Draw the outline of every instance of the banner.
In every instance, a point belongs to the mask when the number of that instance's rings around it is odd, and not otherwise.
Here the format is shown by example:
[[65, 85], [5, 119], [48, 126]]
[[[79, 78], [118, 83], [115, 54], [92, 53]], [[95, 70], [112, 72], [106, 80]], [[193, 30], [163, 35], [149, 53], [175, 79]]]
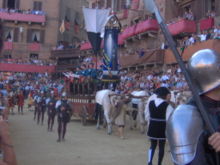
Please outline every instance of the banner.
[[110, 11], [110, 9], [95, 9], [83, 8], [84, 17], [85, 21], [85, 26], [88, 34], [88, 38], [93, 48], [95, 54], [97, 55], [100, 49], [101, 45], [101, 34], [103, 31], [105, 25], [107, 21]]

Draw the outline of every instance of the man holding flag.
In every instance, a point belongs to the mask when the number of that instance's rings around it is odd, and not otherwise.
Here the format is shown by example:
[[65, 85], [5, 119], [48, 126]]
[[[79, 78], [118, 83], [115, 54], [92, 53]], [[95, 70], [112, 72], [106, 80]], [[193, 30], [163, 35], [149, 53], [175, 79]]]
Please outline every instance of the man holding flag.
[[219, 68], [220, 64], [220, 54], [213, 50], [207, 49], [201, 50], [192, 55], [188, 63], [188, 67], [186, 68], [177, 50], [176, 45], [157, 7], [154, 0], [144, 0], [145, 6], [147, 10], [155, 14], [156, 18], [167, 41], [174, 54], [179, 65], [192, 92], [193, 97], [187, 104], [178, 106], [177, 108], [167, 121], [167, 125], [166, 132], [170, 147], [173, 163], [176, 165], [220, 165], [220, 153], [219, 155], [220, 147], [220, 110], [220, 72]]

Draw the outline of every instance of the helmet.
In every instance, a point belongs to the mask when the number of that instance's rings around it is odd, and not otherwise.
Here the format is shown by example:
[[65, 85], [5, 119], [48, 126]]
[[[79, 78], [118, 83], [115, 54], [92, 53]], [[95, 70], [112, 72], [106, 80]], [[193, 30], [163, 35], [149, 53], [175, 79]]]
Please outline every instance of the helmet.
[[200, 95], [212, 90], [220, 85], [220, 56], [216, 51], [209, 49], [205, 49], [195, 52], [188, 62], [188, 70], [195, 84], [198, 88], [199, 92]]

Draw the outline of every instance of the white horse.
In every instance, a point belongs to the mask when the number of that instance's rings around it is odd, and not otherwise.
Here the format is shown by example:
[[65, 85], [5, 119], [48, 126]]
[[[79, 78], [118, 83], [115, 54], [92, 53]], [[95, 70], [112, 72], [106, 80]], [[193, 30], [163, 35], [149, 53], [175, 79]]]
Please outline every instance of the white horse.
[[[108, 89], [104, 89], [104, 90], [97, 91], [95, 98], [96, 103], [100, 104], [101, 105], [102, 105], [104, 113], [104, 116], [106, 120], [107, 124], [108, 134], [111, 134], [112, 132], [112, 124], [114, 119], [113, 116], [114, 116], [113, 113], [114, 106], [118, 105], [117, 104], [117, 98], [114, 92]], [[100, 124], [99, 120], [98, 119], [97, 126], [98, 129]]]

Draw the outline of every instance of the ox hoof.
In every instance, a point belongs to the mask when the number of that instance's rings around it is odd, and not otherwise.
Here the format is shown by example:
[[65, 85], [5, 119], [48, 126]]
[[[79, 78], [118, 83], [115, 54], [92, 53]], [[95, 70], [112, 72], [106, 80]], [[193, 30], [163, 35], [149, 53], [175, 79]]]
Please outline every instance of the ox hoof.
[[100, 127], [98, 126], [95, 128], [98, 130], [100, 130]]
[[111, 135], [112, 133], [113, 132], [108, 132], [108, 135]]

